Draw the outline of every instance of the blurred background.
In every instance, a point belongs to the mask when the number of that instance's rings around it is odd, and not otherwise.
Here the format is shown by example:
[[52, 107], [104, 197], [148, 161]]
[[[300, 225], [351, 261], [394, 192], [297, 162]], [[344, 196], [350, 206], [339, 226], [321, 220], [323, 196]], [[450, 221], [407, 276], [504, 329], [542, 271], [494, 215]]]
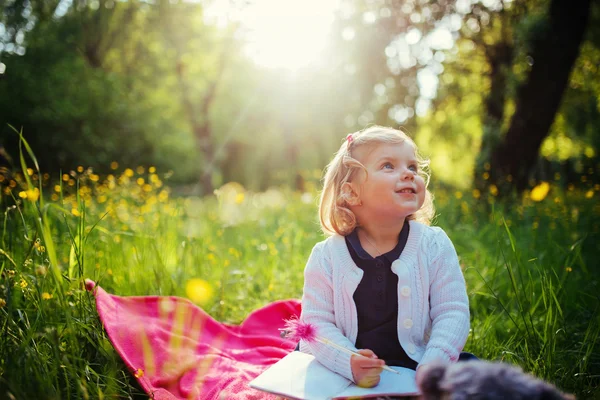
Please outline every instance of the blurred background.
[[89, 277], [110, 293], [122, 295], [172, 295], [189, 298], [221, 322], [239, 323], [252, 311], [276, 300], [301, 297], [304, 265], [314, 243], [322, 240], [315, 206], [323, 170], [348, 133], [376, 124], [405, 129], [430, 161], [437, 213], [434, 223], [447, 231], [457, 249], [468, 286], [472, 319], [466, 350], [483, 359], [510, 362], [582, 399], [600, 399], [600, 201], [600, 1], [583, 0], [0, 0], [0, 399], [61, 399], [148, 398], [137, 382], [145, 371], [128, 369], [110, 343], [83, 280]]
[[3, 167], [17, 166], [20, 130], [33, 149], [42, 171], [54, 177], [79, 166], [92, 167], [97, 174], [106, 174], [125, 166], [154, 166], [160, 171], [170, 171], [170, 183], [194, 194], [209, 194], [226, 182], [235, 181], [256, 192], [275, 185], [309, 191], [346, 134], [374, 124], [404, 128], [417, 142], [424, 156], [431, 158], [434, 183], [502, 195], [522, 191], [549, 180], [557, 185], [593, 188], [598, 182], [598, 151], [600, 144], [600, 3], [589, 0], [301, 0], [1, 0], [0, 5], [0, 141]]

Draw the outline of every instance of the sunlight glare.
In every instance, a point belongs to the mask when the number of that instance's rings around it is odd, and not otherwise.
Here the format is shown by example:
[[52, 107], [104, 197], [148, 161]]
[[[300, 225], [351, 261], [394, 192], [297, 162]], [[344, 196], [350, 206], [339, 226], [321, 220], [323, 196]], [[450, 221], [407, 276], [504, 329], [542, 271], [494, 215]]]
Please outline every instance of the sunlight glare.
[[325, 47], [339, 0], [256, 0], [245, 7], [240, 14], [239, 18], [245, 31], [246, 50], [248, 55], [259, 65], [269, 68], [283, 68], [293, 70], [305, 67], [318, 60]]

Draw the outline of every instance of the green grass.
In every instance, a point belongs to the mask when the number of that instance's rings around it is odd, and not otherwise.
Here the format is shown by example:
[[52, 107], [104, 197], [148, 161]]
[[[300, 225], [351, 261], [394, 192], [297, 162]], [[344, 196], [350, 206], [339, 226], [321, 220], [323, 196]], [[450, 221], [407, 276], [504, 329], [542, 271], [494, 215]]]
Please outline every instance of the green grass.
[[[195, 295], [185, 289], [190, 279], [199, 278], [211, 285], [213, 295], [200, 304], [216, 319], [237, 324], [252, 310], [274, 300], [301, 297], [304, 265], [313, 245], [323, 238], [316, 219], [316, 193], [306, 194], [275, 190], [255, 195], [233, 184], [221, 189], [217, 198], [173, 198], [159, 175], [148, 169], [128, 170], [118, 175], [101, 179], [87, 169], [65, 176], [57, 188], [33, 170], [18, 179], [12, 191], [4, 190], [0, 199], [0, 398], [30, 399], [141, 398], [145, 396], [112, 347], [99, 322], [91, 295], [84, 290], [83, 278], [91, 278], [108, 291], [120, 295]], [[438, 213], [436, 224], [444, 228], [455, 244], [465, 272], [471, 304], [472, 330], [465, 348], [481, 358], [511, 362], [581, 398], [600, 398], [600, 318], [599, 255], [600, 208], [597, 204], [598, 191], [563, 191], [556, 188], [539, 204], [525, 198], [504, 206], [492, 197], [436, 190]], [[25, 187], [39, 187], [43, 194], [37, 201], [35, 191], [21, 193]]]

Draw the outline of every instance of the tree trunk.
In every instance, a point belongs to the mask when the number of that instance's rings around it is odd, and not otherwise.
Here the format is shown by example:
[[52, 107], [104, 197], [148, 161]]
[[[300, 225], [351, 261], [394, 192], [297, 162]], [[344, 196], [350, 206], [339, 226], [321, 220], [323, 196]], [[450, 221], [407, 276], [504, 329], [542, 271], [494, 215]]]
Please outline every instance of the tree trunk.
[[502, 123], [504, 118], [508, 79], [508, 75], [512, 66], [514, 50], [511, 44], [504, 41], [485, 48], [486, 56], [490, 69], [489, 77], [490, 81], [490, 90], [485, 100], [485, 113], [484, 117], [482, 141], [480, 150], [475, 167], [475, 187], [482, 189], [488, 184], [483, 174], [488, 173], [490, 156], [493, 150], [501, 140], [501, 133]]
[[526, 81], [518, 90], [516, 101], [516, 109], [507, 132], [503, 140], [492, 152], [490, 159], [490, 182], [502, 187], [507, 180], [511, 180], [518, 191], [524, 190], [529, 185], [529, 175], [536, 163], [542, 142], [547, 136], [559, 107], [561, 99], [568, 83], [570, 73], [577, 58], [588, 22], [591, 0], [552, 0], [549, 11], [549, 16], [546, 31], [536, 39], [533, 45], [532, 55], [534, 62]]

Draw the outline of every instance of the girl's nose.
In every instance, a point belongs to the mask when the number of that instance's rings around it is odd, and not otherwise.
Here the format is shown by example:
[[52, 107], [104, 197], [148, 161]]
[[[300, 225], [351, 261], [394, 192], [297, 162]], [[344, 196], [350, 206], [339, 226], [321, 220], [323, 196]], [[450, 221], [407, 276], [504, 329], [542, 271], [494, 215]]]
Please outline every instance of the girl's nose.
[[413, 171], [408, 168], [404, 168], [402, 172], [401, 178], [404, 180], [414, 180], [414, 171]]

